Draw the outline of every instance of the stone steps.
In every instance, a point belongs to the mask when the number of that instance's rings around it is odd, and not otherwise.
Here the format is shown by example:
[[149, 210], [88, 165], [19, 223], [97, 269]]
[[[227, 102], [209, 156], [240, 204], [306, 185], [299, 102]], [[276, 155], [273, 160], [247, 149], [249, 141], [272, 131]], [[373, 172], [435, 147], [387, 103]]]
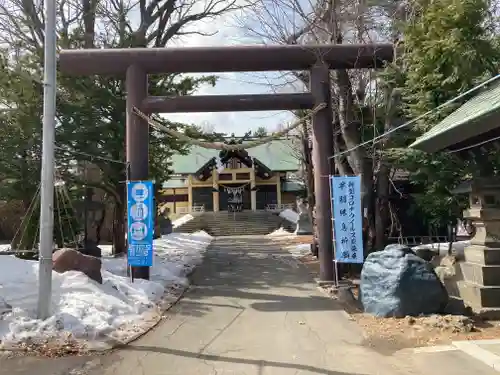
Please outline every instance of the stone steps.
[[295, 224], [291, 223], [272, 213], [266, 212], [257, 212], [247, 211], [238, 213], [219, 212], [215, 213], [210, 212], [204, 213], [174, 230], [176, 232], [194, 232], [199, 230], [203, 230], [214, 236], [254, 235], [263, 235], [268, 234], [278, 229], [282, 226], [288, 230], [293, 231]]

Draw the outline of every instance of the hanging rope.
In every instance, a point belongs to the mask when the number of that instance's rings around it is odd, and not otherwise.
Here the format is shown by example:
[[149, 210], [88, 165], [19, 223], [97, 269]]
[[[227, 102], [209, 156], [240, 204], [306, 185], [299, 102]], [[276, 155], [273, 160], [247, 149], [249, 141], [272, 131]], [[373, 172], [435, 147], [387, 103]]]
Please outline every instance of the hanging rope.
[[[78, 231], [73, 225], [73, 221], [76, 217], [76, 211], [74, 207], [66, 184], [64, 183], [56, 187], [56, 198], [59, 205], [59, 198], [61, 199], [62, 209], [63, 212], [60, 211], [58, 207], [58, 217], [60, 224], [61, 237], [64, 243], [64, 239], [70, 240], [67, 245], [77, 246], [78, 242]], [[64, 219], [65, 218], [70, 232], [67, 239], [66, 234], [63, 230], [64, 225]], [[59, 171], [55, 170], [56, 178], [61, 181], [64, 181], [62, 176]], [[85, 178], [87, 181], [87, 172], [85, 169]], [[62, 212], [65, 215], [63, 219]]]
[[253, 148], [280, 138], [296, 128], [305, 121], [309, 120], [318, 112], [326, 108], [326, 103], [321, 103], [307, 113], [307, 114], [293, 122], [288, 128], [269, 136], [244, 144], [227, 144], [220, 142], [206, 142], [195, 139], [184, 134], [171, 129], [160, 123], [150, 118], [136, 107], [133, 107], [132, 112], [141, 118], [148, 122], [148, 124], [158, 130], [166, 132], [169, 135], [189, 144], [199, 146], [207, 149], [224, 150], [233, 151]]
[[[24, 245], [24, 237], [27, 231], [32, 219], [34, 213], [39, 204], [40, 199], [40, 195], [41, 183], [39, 183], [36, 191], [21, 222], [21, 223], [16, 232], [11, 242], [10, 246], [10, 250], [18, 252], [24, 252], [29, 249], [21, 250], [17, 249], [18, 245]], [[21, 238], [17, 241], [19, 233], [21, 234]], [[38, 233], [39, 228], [38, 226], [37, 231]], [[12, 248], [15, 247], [15, 249]]]
[[[221, 187], [225, 188], [226, 189], [235, 189], [235, 187], [233, 187], [222, 184], [219, 183], [218, 186]], [[239, 188], [243, 188], [250, 184], [248, 181], [247, 183], [245, 183], [237, 187], [236, 189]]]

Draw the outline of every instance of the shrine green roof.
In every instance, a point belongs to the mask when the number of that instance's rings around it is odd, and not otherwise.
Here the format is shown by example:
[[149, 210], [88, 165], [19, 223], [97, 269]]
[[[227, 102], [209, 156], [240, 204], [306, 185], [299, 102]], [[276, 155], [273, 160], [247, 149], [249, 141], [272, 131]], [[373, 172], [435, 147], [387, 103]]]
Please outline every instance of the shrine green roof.
[[[299, 160], [296, 155], [297, 142], [290, 139], [277, 139], [266, 144], [251, 148], [246, 150], [250, 156], [257, 159], [268, 167], [271, 171], [297, 171], [299, 168]], [[191, 146], [187, 155], [173, 155], [172, 160], [172, 168], [175, 174], [189, 174], [194, 173], [212, 158], [219, 156], [219, 150], [206, 149], [198, 146]]]
[[471, 99], [465, 103], [435, 126], [416, 140], [410, 147], [428, 152], [435, 152], [446, 149], [492, 130], [500, 126], [500, 122], [496, 118], [500, 113], [500, 84], [495, 84], [484, 89]]

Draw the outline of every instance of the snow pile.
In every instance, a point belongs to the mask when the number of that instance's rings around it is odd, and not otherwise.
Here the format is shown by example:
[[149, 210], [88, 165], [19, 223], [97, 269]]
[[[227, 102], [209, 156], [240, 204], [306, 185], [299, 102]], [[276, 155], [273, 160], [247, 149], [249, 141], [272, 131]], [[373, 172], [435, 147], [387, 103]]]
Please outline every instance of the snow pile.
[[297, 222], [299, 218], [299, 214], [296, 212], [290, 209], [286, 209], [280, 213], [279, 216], [293, 223], [297, 223]]
[[296, 235], [287, 231], [283, 228], [280, 228], [268, 234], [267, 235], [267, 236], [272, 237], [292, 237]]
[[[299, 258], [311, 253], [311, 244], [298, 244], [286, 247], [286, 250], [291, 253], [293, 257]], [[414, 249], [430, 249], [434, 250], [439, 253], [439, 256], [443, 256], [447, 255], [449, 243], [433, 243], [429, 244], [419, 245], [411, 248]], [[456, 251], [459, 256], [461, 255], [463, 256], [464, 249], [470, 245], [470, 241], [458, 241], [452, 243], [452, 247], [454, 251]], [[278, 234], [279, 230], [269, 234], [270, 237], [274, 233], [276, 233], [275, 236], [279, 236], [281, 234]]]
[[192, 215], [188, 214], [186, 214], [173, 221], [172, 220], [172, 224], [173, 228], [176, 228], [182, 225], [183, 225], [193, 219], [195, 218]]
[[[417, 250], [426, 249], [433, 250], [441, 256], [447, 255], [448, 250], [449, 246], [449, 242], [444, 243], [438, 243], [424, 244], [412, 247], [412, 249]], [[471, 245], [471, 241], [458, 241], [452, 243], [452, 249], [456, 252], [458, 256], [463, 256], [465, 248]]]
[[311, 244], [296, 244], [298, 245], [294, 245], [286, 247], [286, 250], [295, 258], [300, 258], [306, 255], [311, 254]]
[[53, 272], [52, 316], [45, 321], [35, 320], [38, 289], [38, 263], [19, 259], [12, 256], [0, 256], [0, 297], [13, 307], [12, 312], [4, 314], [0, 322], [0, 339], [3, 344], [13, 344], [29, 339], [34, 341], [45, 338], [59, 338], [69, 334], [76, 338], [90, 341], [113, 340], [124, 341], [149, 328], [159, 317], [158, 303], [171, 300], [188, 284], [187, 274], [202, 261], [203, 254], [213, 238], [204, 232], [197, 232], [192, 234], [170, 234], [154, 241], [155, 256], [151, 274], [151, 280], [136, 280], [132, 283], [126, 274], [126, 258], [103, 258], [103, 285], [98, 284], [88, 278], [84, 274], [74, 271], [61, 274]]

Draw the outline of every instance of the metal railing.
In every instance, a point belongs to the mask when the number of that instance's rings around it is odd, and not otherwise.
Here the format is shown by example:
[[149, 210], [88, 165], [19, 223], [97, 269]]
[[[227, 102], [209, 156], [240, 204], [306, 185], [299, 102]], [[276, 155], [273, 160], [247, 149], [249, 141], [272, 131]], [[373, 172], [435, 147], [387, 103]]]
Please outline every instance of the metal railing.
[[403, 245], [414, 246], [433, 243], [444, 243], [448, 242], [448, 236], [409, 236], [405, 237], [389, 237], [389, 243], [398, 243]]
[[191, 210], [189, 210], [189, 207], [179, 207], [176, 211], [177, 214], [186, 214], [190, 212], [195, 213], [201, 213], [205, 212], [205, 206], [203, 205], [195, 205], [191, 207]]
[[294, 209], [294, 205], [295, 206], [293, 203], [290, 203], [286, 204], [267, 204], [265, 208], [266, 211], [281, 211], [287, 209]]

